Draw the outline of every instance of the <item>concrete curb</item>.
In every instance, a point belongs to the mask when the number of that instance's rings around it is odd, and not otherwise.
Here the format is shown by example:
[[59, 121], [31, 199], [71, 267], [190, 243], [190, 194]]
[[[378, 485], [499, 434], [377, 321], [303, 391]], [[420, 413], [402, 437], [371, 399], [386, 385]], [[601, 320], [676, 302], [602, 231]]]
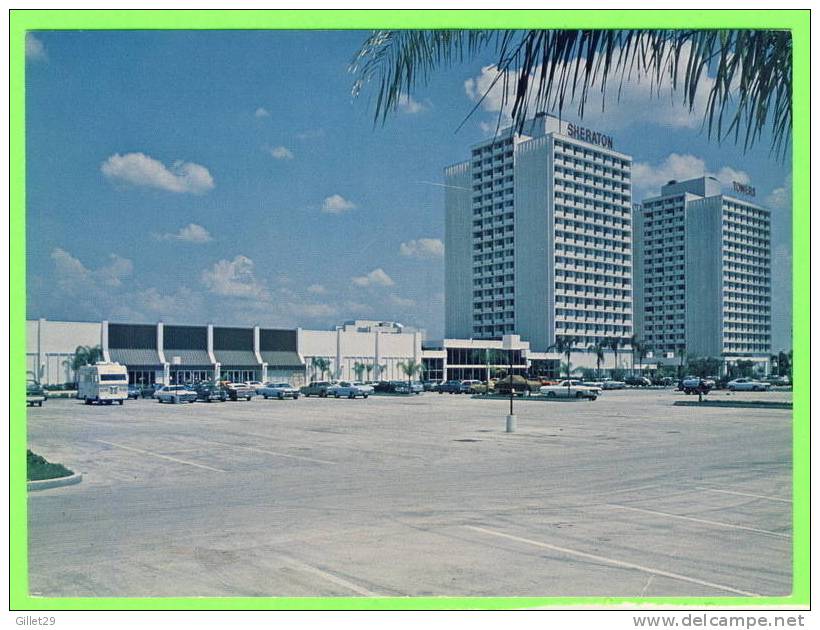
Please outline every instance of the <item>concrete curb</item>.
[[27, 483], [27, 487], [28, 491], [36, 491], [77, 484], [81, 482], [83, 477], [81, 473], [76, 473], [69, 476], [43, 480], [29, 481]]
[[673, 406], [700, 407], [716, 407], [739, 408], [787, 409], [792, 409], [794, 405], [790, 402], [764, 401], [714, 401], [704, 400], [703, 402], [693, 401], [675, 401]]
[[[543, 402], [579, 402], [588, 401], [591, 400], [587, 398], [565, 397], [530, 396], [520, 397], [516, 396], [512, 399], [517, 403], [522, 401]], [[478, 394], [469, 396], [472, 399], [502, 401], [509, 401], [509, 396], [500, 396], [490, 395], [490, 396]]]

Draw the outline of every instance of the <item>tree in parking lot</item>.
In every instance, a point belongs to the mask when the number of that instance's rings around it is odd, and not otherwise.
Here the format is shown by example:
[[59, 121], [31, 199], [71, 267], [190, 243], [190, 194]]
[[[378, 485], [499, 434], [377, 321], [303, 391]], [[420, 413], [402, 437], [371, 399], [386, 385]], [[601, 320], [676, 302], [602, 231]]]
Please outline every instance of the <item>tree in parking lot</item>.
[[596, 355], [597, 377], [600, 378], [601, 366], [605, 359], [605, 354], [606, 346], [600, 341], [587, 347], [587, 351]]
[[363, 381], [363, 375], [367, 369], [367, 367], [363, 362], [356, 361], [353, 366], [353, 371], [356, 376], [356, 381]]
[[623, 346], [623, 342], [621, 338], [617, 337], [608, 337], [603, 342], [605, 346], [613, 351], [615, 363], [615, 369], [619, 369], [618, 353], [619, 349]]
[[370, 381], [370, 377], [375, 367], [373, 364], [366, 364], [365, 366], [366, 374], [367, 372], [368, 381]]
[[571, 366], [571, 354], [576, 348], [579, 338], [575, 336], [559, 335], [556, 339], [555, 343], [548, 348], [548, 350], [555, 350], [566, 357], [566, 373], [567, 378], [570, 378]]
[[423, 372], [423, 365], [413, 359], [408, 359], [410, 360], [399, 362], [398, 365], [399, 369], [408, 377], [408, 394], [412, 394], [412, 382], [413, 376], [417, 374], [421, 375]]
[[313, 368], [314, 372], [314, 381], [316, 376], [317, 370], [321, 375], [323, 381], [325, 373], [329, 370], [330, 366], [330, 362], [326, 359], [322, 357], [313, 357], [311, 364]]
[[92, 346], [78, 345], [73, 355], [68, 359], [63, 362], [74, 373], [76, 379], [76, 373], [83, 365], [92, 365], [103, 359], [103, 353], [100, 345]]

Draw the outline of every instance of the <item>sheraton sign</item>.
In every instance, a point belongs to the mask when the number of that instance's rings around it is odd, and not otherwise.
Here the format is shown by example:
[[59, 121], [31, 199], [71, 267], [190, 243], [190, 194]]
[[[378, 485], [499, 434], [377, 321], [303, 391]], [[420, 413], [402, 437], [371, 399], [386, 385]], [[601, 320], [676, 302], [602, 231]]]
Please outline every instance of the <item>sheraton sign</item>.
[[746, 195], [754, 197], [756, 194], [756, 190], [753, 186], [736, 181], [732, 181], [734, 192], [737, 192]]
[[576, 125], [572, 123], [567, 123], [567, 135], [572, 138], [586, 142], [599, 145], [609, 149], [613, 149], [613, 141], [612, 137], [590, 129]]

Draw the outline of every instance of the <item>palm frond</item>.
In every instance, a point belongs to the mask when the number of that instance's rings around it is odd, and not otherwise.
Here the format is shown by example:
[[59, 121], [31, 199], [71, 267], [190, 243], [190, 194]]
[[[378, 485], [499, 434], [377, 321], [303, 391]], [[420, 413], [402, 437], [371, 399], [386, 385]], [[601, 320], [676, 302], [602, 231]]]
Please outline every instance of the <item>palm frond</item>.
[[648, 80], [652, 96], [678, 95], [692, 113], [703, 101], [704, 109], [703, 125], [708, 137], [721, 141], [730, 138], [748, 151], [769, 128], [772, 152], [784, 158], [790, 145], [792, 121], [792, 43], [790, 31], [760, 30], [533, 30], [525, 31], [440, 30], [434, 31], [376, 31], [365, 41], [349, 67], [354, 76], [353, 95], [358, 97], [366, 84], [378, 84], [374, 121], [384, 123], [389, 113], [397, 109], [401, 100], [419, 85], [427, 85], [435, 69], [472, 58], [486, 48], [495, 50], [497, 75], [464, 118], [468, 120], [493, 90], [501, 89], [501, 104], [496, 125], [499, 129], [505, 112], [510, 115], [519, 133], [534, 110], [562, 115], [570, 104], [575, 104], [580, 119], [595, 88], [600, 92], [603, 111], [610, 82], [617, 82], [617, 98], [621, 98], [626, 82]]

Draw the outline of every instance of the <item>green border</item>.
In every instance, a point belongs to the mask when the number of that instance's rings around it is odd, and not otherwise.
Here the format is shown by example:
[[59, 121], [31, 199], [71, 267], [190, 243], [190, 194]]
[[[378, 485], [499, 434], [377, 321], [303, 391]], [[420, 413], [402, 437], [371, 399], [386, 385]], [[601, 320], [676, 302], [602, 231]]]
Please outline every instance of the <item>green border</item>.
[[[10, 375], [10, 610], [119, 610], [350, 609], [363, 610], [565, 608], [641, 606], [645, 608], [675, 606], [702, 607], [801, 607], [809, 605], [809, 394], [810, 310], [809, 65], [810, 10], [443, 10], [286, 10], [282, 11], [156, 10], [119, 11], [109, 10], [12, 10], [10, 22]], [[453, 28], [730, 28], [791, 29], [793, 36], [793, 258], [802, 264], [794, 265], [793, 290], [794, 406], [793, 439], [793, 592], [790, 596], [751, 598], [734, 597], [650, 598], [553, 597], [298, 598], [41, 598], [28, 596], [26, 489], [25, 477], [26, 417], [24, 401], [26, 292], [25, 285], [25, 31], [32, 30], [112, 29], [310, 29]]]

